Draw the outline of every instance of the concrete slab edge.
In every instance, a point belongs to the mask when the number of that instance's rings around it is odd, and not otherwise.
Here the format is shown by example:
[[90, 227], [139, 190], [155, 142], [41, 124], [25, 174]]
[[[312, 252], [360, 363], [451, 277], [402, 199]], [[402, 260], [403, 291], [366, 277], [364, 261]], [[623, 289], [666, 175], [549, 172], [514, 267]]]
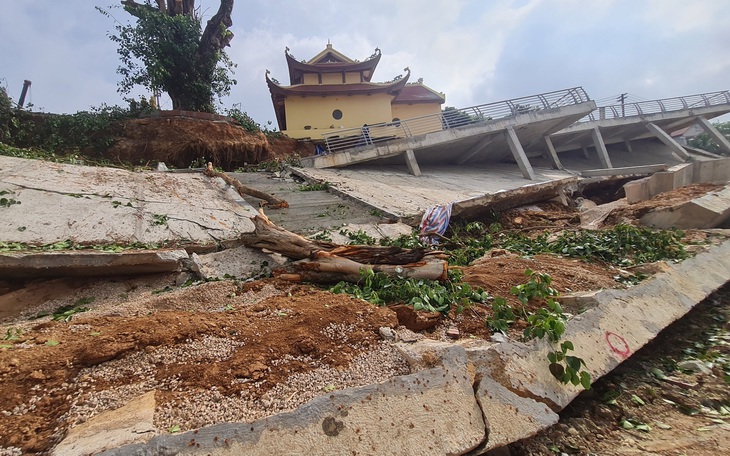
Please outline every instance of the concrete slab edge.
[[42, 252], [32, 253], [0, 253], [0, 278], [11, 278], [79, 276], [103, 276], [143, 274], [180, 271], [182, 267], [182, 261], [188, 259], [188, 253], [184, 250], [157, 250], [153, 251], [132, 251], [115, 253], [111, 252], [85, 251]]

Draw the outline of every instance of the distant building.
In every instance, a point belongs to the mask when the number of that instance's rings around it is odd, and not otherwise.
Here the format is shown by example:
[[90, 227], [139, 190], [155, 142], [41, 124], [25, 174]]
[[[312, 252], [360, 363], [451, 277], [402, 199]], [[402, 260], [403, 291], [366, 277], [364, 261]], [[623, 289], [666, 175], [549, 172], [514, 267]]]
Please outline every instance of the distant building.
[[422, 83], [422, 79], [415, 83], [408, 83], [411, 71], [406, 67], [406, 73], [388, 82], [371, 82], [372, 77], [381, 57], [381, 51], [376, 48], [374, 54], [364, 61], [356, 61], [337, 51], [328, 43], [325, 49], [308, 61], [297, 61], [289, 52], [288, 47], [285, 51], [289, 72], [290, 85], [286, 86], [271, 78], [267, 69], [266, 80], [270, 91], [279, 129], [292, 138], [322, 139], [322, 134], [337, 129], [384, 123], [431, 114], [439, 113], [446, 96], [431, 89]]

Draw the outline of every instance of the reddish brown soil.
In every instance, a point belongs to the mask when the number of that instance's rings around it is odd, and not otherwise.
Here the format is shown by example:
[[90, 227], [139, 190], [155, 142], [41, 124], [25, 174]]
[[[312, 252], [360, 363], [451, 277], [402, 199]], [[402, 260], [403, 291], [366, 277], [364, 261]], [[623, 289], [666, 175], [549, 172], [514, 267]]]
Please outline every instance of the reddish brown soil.
[[196, 161], [200, 167], [209, 161], [227, 171], [249, 164], [278, 159], [295, 154], [306, 156], [314, 154], [313, 146], [284, 136], [276, 137], [267, 136], [260, 132], [252, 133], [236, 124], [223, 121], [215, 121], [180, 116], [176, 117], [152, 117], [125, 121], [123, 126], [116, 130], [121, 134], [116, 138], [116, 142], [104, 155], [114, 162], [122, 162], [155, 166], [159, 161], [176, 168], [188, 168]]
[[[49, 317], [20, 336], [13, 344], [25, 344], [29, 348], [22, 349], [0, 350], [0, 376], [3, 386], [0, 392], [0, 403], [5, 411], [26, 405], [39, 384], [50, 393], [36, 403], [36, 409], [19, 416], [0, 415], [0, 447], [18, 446], [25, 452], [39, 452], [47, 450], [59, 433], [53, 430], [67, 426], [59, 419], [71, 406], [67, 396], [77, 394], [79, 387], [73, 383], [81, 369], [121, 358], [135, 351], [149, 351], [164, 345], [172, 345], [209, 336], [226, 338], [243, 343], [231, 358], [215, 363], [195, 361], [158, 366], [157, 378], [174, 377], [187, 393], [216, 387], [226, 396], [237, 396], [248, 384], [233, 381], [237, 379], [253, 379], [258, 383], [252, 394], [260, 396], [292, 375], [312, 369], [311, 363], [295, 362], [277, 364], [273, 362], [287, 355], [304, 355], [336, 368], [347, 366], [352, 358], [380, 339], [378, 328], [382, 326], [395, 327], [397, 322], [394, 312], [348, 297], [306, 287], [296, 287], [288, 295], [269, 298], [263, 302], [224, 312], [198, 312], [162, 310], [152, 315], [91, 318], [78, 314], [69, 323], [50, 321]], [[343, 332], [341, 338], [334, 339], [325, 335], [324, 329], [331, 325], [355, 326], [354, 330]], [[135, 382], [133, 376], [122, 376], [113, 380], [113, 384], [96, 383], [93, 388], [106, 389]], [[158, 391], [158, 403], [174, 400], [184, 392]], [[75, 330], [80, 325], [90, 325], [83, 333]], [[59, 341], [59, 345], [47, 346], [48, 341]]]

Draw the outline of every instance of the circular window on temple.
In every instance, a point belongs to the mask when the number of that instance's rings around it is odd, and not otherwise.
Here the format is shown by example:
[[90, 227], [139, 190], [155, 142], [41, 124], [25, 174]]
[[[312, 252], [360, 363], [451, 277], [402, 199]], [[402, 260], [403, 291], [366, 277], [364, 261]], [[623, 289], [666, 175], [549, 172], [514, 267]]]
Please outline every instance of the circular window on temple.
[[343, 114], [341, 110], [337, 109], [335, 109], [332, 114], [332, 115], [335, 120], [339, 120], [342, 118]]

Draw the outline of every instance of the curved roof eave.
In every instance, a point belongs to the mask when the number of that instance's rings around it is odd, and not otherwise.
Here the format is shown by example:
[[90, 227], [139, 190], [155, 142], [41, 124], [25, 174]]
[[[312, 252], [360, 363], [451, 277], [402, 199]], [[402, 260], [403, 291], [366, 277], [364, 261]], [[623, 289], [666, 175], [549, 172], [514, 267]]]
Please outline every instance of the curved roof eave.
[[292, 55], [285, 51], [286, 58], [289, 71], [290, 83], [295, 80], [299, 76], [305, 73], [331, 73], [354, 72], [365, 72], [366, 80], [369, 82], [380, 60], [382, 54], [378, 51], [370, 58], [361, 62], [350, 63], [346, 62], [340, 63], [331, 63], [311, 64], [304, 62], [297, 61]]
[[269, 89], [273, 98], [282, 99], [289, 95], [312, 96], [324, 96], [334, 94], [366, 94], [385, 93], [396, 96], [406, 84], [410, 76], [410, 70], [408, 70], [406, 75], [392, 81], [384, 83], [370, 83], [370, 82], [351, 84], [329, 84], [307, 85], [302, 84], [294, 86], [283, 86], [270, 79], [267, 72], [266, 78]]

